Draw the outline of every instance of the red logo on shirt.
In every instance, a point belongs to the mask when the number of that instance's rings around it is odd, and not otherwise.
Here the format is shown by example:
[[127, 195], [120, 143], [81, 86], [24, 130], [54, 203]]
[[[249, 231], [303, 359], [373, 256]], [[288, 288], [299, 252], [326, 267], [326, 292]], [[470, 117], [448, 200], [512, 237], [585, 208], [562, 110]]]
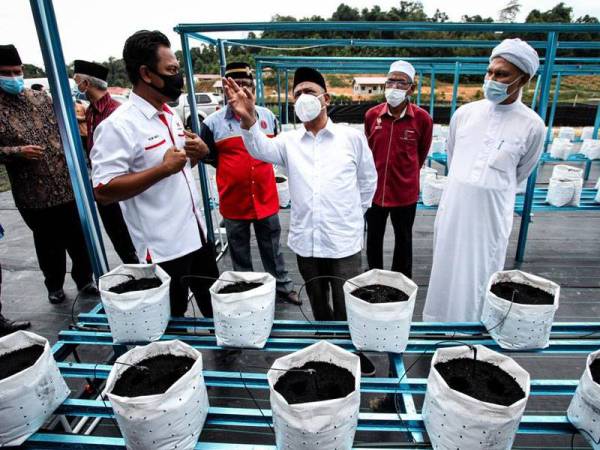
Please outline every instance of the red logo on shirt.
[[261, 120], [260, 124], [261, 126], [261, 128], [266, 129], [267, 127], [267, 122], [265, 120]]

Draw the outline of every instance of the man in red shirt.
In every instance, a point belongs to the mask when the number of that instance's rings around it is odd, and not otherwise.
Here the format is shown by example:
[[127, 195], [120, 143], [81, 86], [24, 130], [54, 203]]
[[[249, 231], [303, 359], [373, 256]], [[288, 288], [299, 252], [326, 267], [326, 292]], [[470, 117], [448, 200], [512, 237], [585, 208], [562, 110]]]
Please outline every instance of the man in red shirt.
[[383, 243], [387, 217], [391, 216], [395, 237], [393, 260], [391, 270], [401, 272], [411, 279], [412, 275], [412, 231], [419, 194], [419, 172], [425, 161], [431, 144], [433, 123], [428, 113], [410, 102], [410, 96], [414, 90], [414, 80], [415, 70], [409, 62], [397, 61], [391, 65], [385, 87], [386, 102], [378, 105], [368, 110], [365, 117], [365, 131], [369, 145], [372, 151], [378, 175], [377, 189], [371, 207], [366, 213], [367, 229], [367, 256], [369, 268], [383, 268]]
[[[85, 114], [85, 119], [87, 127], [87, 136], [86, 151], [88, 155], [93, 146], [94, 140], [93, 134], [98, 125], [109, 116], [119, 107], [120, 103], [113, 99], [107, 91], [107, 85], [108, 69], [99, 64], [80, 60], [74, 60], [74, 79], [77, 84], [78, 91], [85, 94], [90, 103]], [[116, 251], [123, 263], [134, 264], [139, 262], [138, 258], [118, 202], [106, 205], [96, 204], [105, 229]]]
[[[273, 166], [250, 156], [246, 149], [241, 135], [240, 120], [228, 106], [212, 114], [203, 121], [201, 129], [201, 137], [210, 149], [209, 161], [217, 168], [216, 179], [219, 192], [219, 207], [224, 220], [233, 268], [237, 271], [253, 271], [250, 247], [250, 226], [253, 225], [264, 270], [276, 278], [278, 298], [297, 305], [302, 304], [285, 269], [283, 256], [280, 250], [280, 239], [281, 229], [278, 215], [279, 203], [274, 174]], [[234, 78], [239, 85], [254, 90], [254, 82], [251, 68], [247, 63], [231, 63], [226, 66], [226, 77]], [[257, 106], [256, 112], [262, 131], [272, 138], [277, 132], [276, 119], [272, 112], [266, 108]]]

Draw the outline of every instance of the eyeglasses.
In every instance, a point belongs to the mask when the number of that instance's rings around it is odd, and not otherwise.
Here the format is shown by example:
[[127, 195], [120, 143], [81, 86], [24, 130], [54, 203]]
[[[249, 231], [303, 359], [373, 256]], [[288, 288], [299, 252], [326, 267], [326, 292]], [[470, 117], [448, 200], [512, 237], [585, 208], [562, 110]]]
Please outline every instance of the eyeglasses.
[[407, 88], [411, 86], [412, 84], [410, 81], [394, 79], [387, 79], [385, 83], [386, 88], [387, 87], [394, 88]]

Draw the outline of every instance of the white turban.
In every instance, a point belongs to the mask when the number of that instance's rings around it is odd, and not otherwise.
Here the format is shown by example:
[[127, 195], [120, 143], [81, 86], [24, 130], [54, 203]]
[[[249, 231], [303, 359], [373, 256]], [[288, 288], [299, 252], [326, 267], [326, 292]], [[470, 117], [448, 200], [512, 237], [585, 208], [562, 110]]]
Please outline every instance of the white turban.
[[390, 68], [388, 73], [397, 72], [401, 72], [407, 74], [410, 78], [411, 81], [414, 81], [415, 71], [414, 67], [408, 61], [398, 60], [391, 64]]
[[506, 39], [494, 48], [490, 57], [490, 62], [497, 57], [501, 57], [514, 65], [520, 69], [525, 73], [528, 74], [530, 79], [535, 75], [539, 67], [539, 57], [535, 49], [526, 42], [518, 38]]

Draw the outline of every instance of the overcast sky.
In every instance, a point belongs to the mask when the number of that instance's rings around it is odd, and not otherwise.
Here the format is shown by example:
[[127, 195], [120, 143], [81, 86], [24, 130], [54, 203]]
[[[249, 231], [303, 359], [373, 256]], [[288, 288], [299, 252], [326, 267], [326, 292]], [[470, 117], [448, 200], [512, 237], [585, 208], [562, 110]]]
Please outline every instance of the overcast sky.
[[[341, 0], [308, 0], [279, 2], [255, 0], [233, 0], [218, 2], [195, 0], [53, 0], [66, 62], [76, 59], [104, 61], [111, 55], [121, 59], [123, 43], [128, 36], [139, 29], [157, 29], [167, 33], [175, 49], [180, 49], [179, 36], [171, 30], [178, 23], [236, 22], [267, 21], [275, 14], [299, 17], [318, 15], [329, 18]], [[12, 43], [16, 45], [24, 62], [43, 66], [43, 61], [28, 0], [2, 0], [0, 6], [0, 44]], [[425, 9], [429, 16], [438, 8], [447, 13], [452, 21], [459, 21], [462, 14], [498, 17], [498, 12], [508, 0], [465, 1], [423, 0]], [[566, 0], [567, 5], [573, 7], [575, 18], [587, 14], [600, 17], [600, 0]], [[553, 7], [560, 0], [522, 0], [522, 12], [518, 19], [522, 21], [529, 10], [536, 8], [544, 11]], [[360, 9], [378, 4], [386, 11], [393, 6], [399, 5], [399, 1], [345, 0], [346, 4]], [[229, 33], [227, 37], [242, 37]]]

